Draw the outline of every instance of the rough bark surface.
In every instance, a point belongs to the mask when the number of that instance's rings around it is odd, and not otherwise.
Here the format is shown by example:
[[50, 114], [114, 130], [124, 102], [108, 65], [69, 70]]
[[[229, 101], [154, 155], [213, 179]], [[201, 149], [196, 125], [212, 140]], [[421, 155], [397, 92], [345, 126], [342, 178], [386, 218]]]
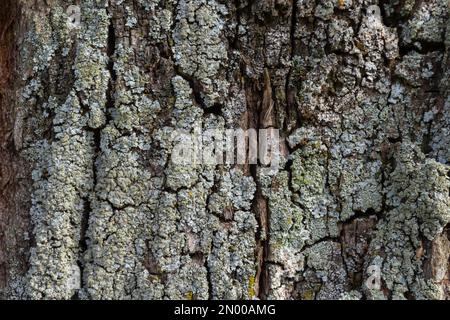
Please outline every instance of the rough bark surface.
[[[244, 1], [202, 0], [53, 0], [2, 0], [0, 14], [0, 296], [7, 299], [449, 299], [450, 211], [450, 4], [448, 0], [269, 0]], [[280, 170], [273, 172], [263, 165], [195, 164], [186, 167], [169, 161], [175, 143], [170, 137], [174, 129], [192, 131], [199, 129], [279, 129], [281, 138]], [[81, 8], [81, 24], [68, 24], [67, 7], [73, 3]], [[381, 271], [381, 289], [367, 286], [374, 265]]]

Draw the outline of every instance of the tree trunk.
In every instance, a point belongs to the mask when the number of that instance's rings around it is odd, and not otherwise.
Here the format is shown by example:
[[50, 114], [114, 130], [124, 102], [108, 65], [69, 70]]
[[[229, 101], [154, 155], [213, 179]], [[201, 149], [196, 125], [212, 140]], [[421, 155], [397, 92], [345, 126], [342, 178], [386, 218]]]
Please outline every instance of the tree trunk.
[[[436, 299], [449, 299], [450, 215], [450, 25], [448, 0], [243, 0], [75, 0], [72, 6], [61, 0], [2, 0], [0, 14], [0, 188], [0, 296], [7, 299]], [[271, 160], [277, 159], [275, 171], [262, 161], [238, 163], [173, 162], [174, 132], [203, 132], [208, 129], [279, 132], [280, 141]], [[203, 151], [217, 140], [203, 137]]]

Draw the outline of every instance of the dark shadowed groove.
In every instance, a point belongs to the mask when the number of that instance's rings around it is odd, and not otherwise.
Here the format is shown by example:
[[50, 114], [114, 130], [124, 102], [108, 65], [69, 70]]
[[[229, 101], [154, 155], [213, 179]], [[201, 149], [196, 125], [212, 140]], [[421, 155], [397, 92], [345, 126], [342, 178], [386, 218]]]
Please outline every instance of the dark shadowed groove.
[[9, 297], [7, 290], [11, 274], [26, 273], [26, 250], [28, 243], [24, 235], [28, 227], [29, 192], [27, 191], [28, 171], [29, 166], [25, 165], [20, 157], [22, 121], [17, 112], [14, 96], [14, 90], [17, 83], [14, 69], [17, 56], [17, 38], [19, 34], [20, 12], [18, 1], [14, 0], [2, 0], [0, 15], [0, 299]]

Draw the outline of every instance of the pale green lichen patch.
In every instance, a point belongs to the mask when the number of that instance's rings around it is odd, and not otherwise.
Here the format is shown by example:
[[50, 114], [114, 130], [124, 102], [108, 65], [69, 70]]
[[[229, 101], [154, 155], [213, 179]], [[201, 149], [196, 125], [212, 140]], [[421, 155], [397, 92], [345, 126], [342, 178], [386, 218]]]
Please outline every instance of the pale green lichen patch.
[[449, 16], [449, 12], [450, 6], [447, 1], [434, 0], [421, 3], [418, 9], [414, 12], [412, 17], [408, 22], [402, 33], [402, 40], [409, 44], [413, 44], [420, 49], [422, 47], [421, 42], [436, 43], [443, 42], [443, 37], [446, 27], [446, 23]]
[[226, 6], [213, 0], [201, 0], [197, 1], [187, 0], [183, 0], [178, 2], [175, 28], [173, 33], [174, 47], [172, 48], [175, 61], [182, 71], [185, 74], [199, 82], [202, 89], [201, 93], [207, 106], [211, 107], [214, 103], [219, 102], [220, 97], [227, 94], [229, 85], [224, 78], [223, 69], [226, 65], [227, 61], [227, 50], [225, 42], [223, 41], [224, 17], [227, 13]]
[[85, 199], [92, 188], [92, 134], [73, 129], [82, 124], [82, 119], [80, 113], [80, 106], [73, 93], [64, 105], [57, 107], [54, 120], [55, 128], [55, 140], [44, 149], [37, 149], [41, 158], [39, 165], [32, 175], [35, 182], [31, 214], [36, 242], [36, 246], [32, 248], [30, 260], [30, 269], [28, 273], [29, 283], [29, 295], [34, 298], [70, 299], [81, 286], [81, 277], [78, 262], [78, 247], [80, 239], [80, 230], [75, 226], [80, 225], [85, 204]]
[[[52, 136], [50, 142], [46, 139], [34, 143], [28, 151], [38, 161], [33, 175], [34, 183], [33, 202], [31, 214], [36, 242], [35, 246], [31, 249], [30, 268], [27, 275], [29, 296], [33, 298], [56, 299], [69, 299], [78, 293], [82, 285], [81, 259], [79, 255], [79, 245], [82, 240], [80, 228], [90, 193], [93, 187], [93, 176], [92, 163], [94, 155], [94, 134], [83, 129], [88, 125], [89, 118], [85, 113], [84, 106], [87, 102], [79, 98], [79, 91], [89, 100], [91, 93], [101, 99], [109, 79], [104, 74], [105, 56], [97, 42], [104, 40], [106, 23], [101, 21], [106, 12], [90, 3], [85, 3], [85, 21], [91, 21], [97, 28], [87, 28], [77, 40], [80, 50], [74, 65], [75, 84], [61, 105], [54, 97], [48, 97], [48, 103], [43, 105], [43, 114], [52, 113]], [[59, 6], [54, 8], [51, 21], [59, 31], [55, 36], [53, 45], [64, 52], [69, 38], [65, 16]], [[52, 66], [51, 56], [47, 56], [46, 61], [38, 64], [41, 68], [34, 70], [39, 73]], [[105, 105], [104, 100], [88, 101], [94, 105]], [[90, 55], [93, 64], [87, 64], [86, 55]], [[36, 27], [40, 39], [42, 39], [40, 28]], [[47, 55], [40, 55], [40, 60]]]
[[423, 272], [424, 257], [419, 253], [426, 240], [431, 241], [442, 232], [444, 226], [450, 222], [450, 217], [449, 213], [450, 201], [449, 193], [450, 183], [448, 176], [449, 168], [430, 159], [426, 159], [420, 151], [404, 143], [396, 154], [397, 158], [396, 166], [386, 183], [386, 196], [387, 205], [392, 209], [386, 214], [386, 218], [379, 223], [377, 234], [371, 245], [371, 252], [374, 256], [373, 260], [381, 259], [381, 277], [394, 298], [405, 298], [405, 294], [409, 293], [418, 298], [441, 298], [443, 294], [442, 290], [433, 279], [425, 279]]

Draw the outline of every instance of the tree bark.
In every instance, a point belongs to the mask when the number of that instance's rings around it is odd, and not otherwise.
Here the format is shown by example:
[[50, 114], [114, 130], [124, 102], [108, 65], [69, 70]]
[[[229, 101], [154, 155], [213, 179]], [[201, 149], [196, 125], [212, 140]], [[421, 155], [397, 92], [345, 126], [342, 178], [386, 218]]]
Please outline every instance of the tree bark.
[[[0, 297], [7, 299], [449, 299], [450, 236], [450, 5], [448, 0], [258, 0], [252, 1], [188, 0], [74, 0], [72, 5], [81, 10], [79, 24], [65, 0], [2, 0], [0, 15], [0, 186]], [[262, 163], [231, 164], [197, 163], [182, 165], [170, 161], [174, 149], [173, 132], [211, 129], [279, 130], [279, 166], [273, 171]]]

